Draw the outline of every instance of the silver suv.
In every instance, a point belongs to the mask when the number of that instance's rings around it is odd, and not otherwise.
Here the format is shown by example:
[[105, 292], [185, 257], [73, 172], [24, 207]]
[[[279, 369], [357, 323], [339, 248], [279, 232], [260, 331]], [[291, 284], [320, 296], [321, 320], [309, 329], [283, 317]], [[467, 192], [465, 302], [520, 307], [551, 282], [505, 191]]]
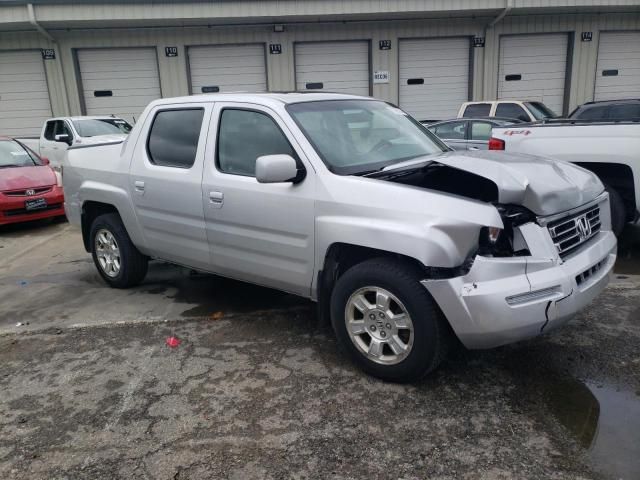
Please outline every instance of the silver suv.
[[487, 348], [532, 337], [564, 323], [604, 289], [615, 259], [616, 241], [610, 230], [608, 197], [596, 175], [571, 164], [530, 156], [488, 152], [454, 152], [405, 112], [384, 102], [345, 94], [221, 94], [157, 100], [148, 106], [126, 141], [68, 150], [63, 170], [67, 218], [81, 228], [85, 246], [107, 284], [122, 289], [143, 281], [149, 259], [157, 259], [294, 293], [318, 301], [320, 314], [330, 319], [337, 337], [356, 363], [373, 375], [393, 381], [410, 381], [421, 377], [441, 363], [453, 335], [469, 348]]

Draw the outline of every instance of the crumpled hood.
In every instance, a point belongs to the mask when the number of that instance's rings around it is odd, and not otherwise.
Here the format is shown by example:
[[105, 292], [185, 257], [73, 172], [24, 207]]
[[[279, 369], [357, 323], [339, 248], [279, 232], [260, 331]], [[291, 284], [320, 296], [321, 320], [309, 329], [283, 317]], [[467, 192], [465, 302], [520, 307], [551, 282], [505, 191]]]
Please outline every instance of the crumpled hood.
[[106, 142], [119, 141], [123, 140], [127, 138], [127, 134], [110, 134], [106, 135], [98, 135], [90, 137], [82, 137], [78, 139], [75, 143], [81, 145], [86, 145], [101, 144]]
[[49, 186], [56, 184], [56, 179], [54, 171], [48, 166], [31, 166], [25, 167], [6, 168], [0, 169], [0, 191], [4, 191], [17, 190], [38, 187]]
[[539, 156], [507, 152], [487, 151], [475, 152], [449, 152], [435, 158], [433, 160], [444, 165], [478, 175], [491, 181], [497, 185], [500, 203], [522, 205], [538, 215], [548, 215], [562, 212], [582, 205], [594, 199], [604, 191], [604, 187], [596, 175], [582, 168], [567, 162]]

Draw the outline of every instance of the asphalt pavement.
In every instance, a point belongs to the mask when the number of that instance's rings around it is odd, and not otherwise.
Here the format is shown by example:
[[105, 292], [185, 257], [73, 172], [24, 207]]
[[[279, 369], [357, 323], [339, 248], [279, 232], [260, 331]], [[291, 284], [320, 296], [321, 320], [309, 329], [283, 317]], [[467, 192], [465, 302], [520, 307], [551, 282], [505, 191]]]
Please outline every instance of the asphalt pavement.
[[[483, 352], [457, 349], [439, 370], [418, 384], [400, 385], [381, 382], [358, 371], [338, 348], [330, 330], [317, 322], [314, 306], [307, 300], [154, 261], [145, 284], [131, 290], [111, 290], [102, 283], [75, 229], [64, 223], [39, 222], [0, 231], [0, 478], [49, 479], [353, 478], [434, 479], [639, 479], [640, 475], [640, 288], [640, 228], [629, 228], [620, 242], [619, 260], [611, 285], [590, 307], [562, 329], [534, 340]], [[168, 338], [175, 338], [177, 346], [167, 346]]]

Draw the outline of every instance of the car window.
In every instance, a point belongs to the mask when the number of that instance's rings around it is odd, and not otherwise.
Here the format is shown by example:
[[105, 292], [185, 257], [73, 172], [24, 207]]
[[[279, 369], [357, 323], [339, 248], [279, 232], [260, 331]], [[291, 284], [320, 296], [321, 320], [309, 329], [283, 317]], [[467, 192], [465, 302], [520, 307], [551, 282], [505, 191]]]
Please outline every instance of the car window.
[[367, 174], [403, 161], [448, 151], [448, 147], [421, 124], [400, 109], [385, 102], [373, 100], [328, 100], [294, 103], [286, 106], [289, 113], [330, 170], [334, 173], [341, 175]]
[[88, 119], [74, 120], [73, 123], [76, 130], [81, 137], [89, 137], [114, 134], [128, 134], [133, 127], [124, 120], [116, 118], [109, 118], [107, 119]]
[[601, 106], [596, 106], [584, 108], [582, 111], [578, 111], [572, 118], [580, 120], [606, 120], [608, 117], [607, 112], [610, 106], [604, 105], [599, 105]]
[[431, 129], [439, 138], [447, 140], [462, 140], [466, 139], [466, 135], [467, 121], [461, 122], [451, 122], [435, 126]]
[[640, 120], [640, 104], [619, 104], [610, 106], [609, 115], [609, 119], [614, 120]]
[[490, 115], [491, 104], [487, 103], [483, 103], [481, 104], [472, 104], [467, 106], [463, 113], [463, 117], [467, 118], [476, 117], [485, 117]]
[[471, 140], [483, 141], [487, 141], [491, 138], [492, 125], [487, 122], [472, 122], [471, 129]]
[[54, 138], [55, 140], [55, 135], [60, 135], [67, 134], [71, 140], [73, 137], [72, 133], [65, 121], [60, 120], [55, 122], [56, 123], [55, 127]]
[[[523, 102], [527, 107], [532, 115], [538, 120], [558, 118], [558, 115], [541, 102]], [[529, 122], [529, 119], [525, 120]]]
[[34, 153], [25, 148], [19, 143], [13, 140], [0, 140], [0, 169], [5, 168], [41, 165], [41, 163]]
[[511, 118], [526, 121], [530, 121], [530, 117], [522, 107], [517, 104], [513, 103], [501, 103], [497, 105], [495, 116], [500, 117]]
[[149, 135], [147, 149], [151, 163], [161, 166], [165, 166], [181, 168], [189, 168], [194, 164], [199, 140], [204, 113], [204, 108], [192, 108], [190, 109], [178, 109], [159, 111], [154, 118]]
[[257, 158], [261, 156], [279, 154], [285, 154], [296, 158], [296, 154], [283, 133], [273, 119], [266, 114], [257, 111], [238, 109], [224, 109], [221, 114], [218, 134], [216, 163], [219, 170], [225, 173], [246, 176], [255, 176], [255, 167]]
[[58, 121], [48, 121], [46, 125], [44, 136], [46, 140], [54, 141], [55, 139], [55, 130], [57, 122]]

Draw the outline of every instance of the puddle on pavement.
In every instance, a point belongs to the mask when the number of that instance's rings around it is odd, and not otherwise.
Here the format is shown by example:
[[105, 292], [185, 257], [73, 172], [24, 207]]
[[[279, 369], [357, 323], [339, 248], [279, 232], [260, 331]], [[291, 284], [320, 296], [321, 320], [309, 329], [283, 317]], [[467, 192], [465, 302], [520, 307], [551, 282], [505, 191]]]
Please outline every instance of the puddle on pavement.
[[149, 275], [145, 281], [146, 287], [143, 292], [156, 295], [164, 295], [175, 302], [196, 305], [182, 312], [181, 317], [198, 317], [209, 316], [219, 311], [236, 313], [285, 308], [295, 306], [312, 305], [309, 301], [299, 297], [274, 290], [229, 279], [212, 275], [191, 272], [187, 269], [166, 264], [156, 263], [150, 265]]
[[640, 274], [640, 225], [628, 225], [619, 239], [618, 244], [618, 258], [613, 271], [618, 274]]
[[550, 377], [540, 384], [545, 402], [554, 416], [575, 438], [583, 448], [587, 449], [592, 466], [597, 471], [615, 480], [636, 480], [640, 478], [640, 396], [635, 392], [620, 390], [607, 385], [581, 382], [571, 378]]

